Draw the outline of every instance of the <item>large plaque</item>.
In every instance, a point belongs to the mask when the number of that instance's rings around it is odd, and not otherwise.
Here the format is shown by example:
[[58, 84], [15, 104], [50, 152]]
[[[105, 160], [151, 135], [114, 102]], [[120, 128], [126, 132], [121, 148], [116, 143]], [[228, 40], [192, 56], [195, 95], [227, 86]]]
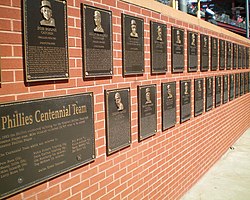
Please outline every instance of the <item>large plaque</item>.
[[[0, 85], [2, 81], [1, 66], [1, 54], [0, 56]], [[1, 48], [0, 51], [1, 53]]]
[[227, 103], [228, 101], [228, 75], [224, 75], [223, 78], [223, 104]]
[[172, 34], [171, 36], [172, 40], [172, 44], [171, 48], [172, 50], [171, 56], [172, 64], [172, 72], [183, 72], [184, 70], [184, 29], [177, 28], [172, 26]]
[[230, 74], [230, 86], [229, 95], [229, 99], [230, 101], [234, 99], [235, 91], [234, 87], [235, 89], [235, 81], [234, 74]]
[[162, 129], [163, 131], [169, 128], [174, 126], [176, 123], [176, 82], [170, 82], [166, 83], [162, 83]]
[[233, 69], [237, 69], [238, 59], [238, 48], [237, 44], [233, 44]]
[[198, 69], [198, 34], [194, 32], [188, 31], [188, 47], [187, 45], [188, 53], [188, 72], [196, 72]]
[[194, 93], [195, 91], [194, 96], [195, 94], [194, 101], [194, 115], [197, 116], [202, 114], [203, 110], [203, 101], [204, 103], [203, 98], [203, 78], [199, 79], [195, 79], [194, 82], [195, 83], [194, 88]]
[[83, 16], [84, 23], [83, 24], [83, 48], [84, 46], [83, 53], [84, 77], [112, 76], [113, 72], [113, 54], [112, 43], [113, 39], [112, 34], [112, 15], [111, 11], [105, 10], [98, 8], [82, 4]]
[[130, 91], [129, 87], [124, 89], [106, 90], [105, 91], [106, 113], [106, 128], [107, 154], [109, 155], [117, 151], [130, 145], [131, 143], [131, 125], [130, 102]]
[[229, 70], [232, 68], [232, 43], [230, 42], [226, 42], [226, 50], [227, 48], [226, 53], [227, 56], [226, 57], [226, 69]]
[[242, 46], [242, 68], [245, 69], [246, 67], [246, 47], [244, 46]]
[[138, 103], [139, 113], [138, 111], [139, 119], [139, 129], [138, 136], [139, 141], [141, 141], [153, 135], [157, 132], [157, 99], [156, 95], [157, 93], [156, 89], [156, 85], [147, 85], [145, 86], [138, 86], [138, 96], [139, 98]]
[[69, 78], [68, 49], [67, 18], [67, 5], [66, 1], [48, 0], [24, 0], [24, 40], [25, 52], [26, 80], [27, 82], [48, 80], [67, 79]]
[[180, 123], [182, 123], [190, 119], [191, 117], [191, 80], [182, 80], [184, 81], [180, 81]]
[[123, 41], [122, 39], [123, 51], [123, 73], [124, 75], [137, 74], [143, 74], [144, 72], [144, 23], [143, 19], [128, 15], [122, 13], [122, 35]]
[[240, 88], [239, 89], [240, 85], [239, 74], [235, 74], [235, 98], [239, 97], [239, 96], [240, 90], [239, 92]]
[[207, 112], [213, 108], [213, 77], [206, 77], [206, 102], [205, 106], [206, 112]]
[[220, 70], [224, 70], [225, 68], [225, 41], [223, 40], [219, 40], [219, 51], [220, 49], [219, 58], [219, 68]]
[[248, 92], [250, 92], [250, 72], [248, 72]]
[[216, 76], [215, 79], [215, 107], [216, 107], [220, 106], [221, 102], [221, 76]]
[[244, 73], [240, 73], [240, 95], [241, 97], [244, 93]]
[[218, 67], [218, 39], [213, 37], [211, 37], [211, 69], [212, 71], [216, 71]]
[[151, 21], [151, 32], [150, 36], [151, 42], [151, 72], [152, 74], [161, 73], [165, 73], [167, 70], [167, 27], [166, 25], [154, 22]]
[[249, 52], [249, 47], [246, 47], [246, 69], [249, 69], [249, 55], [250, 57]]
[[95, 158], [95, 147], [93, 109], [93, 93], [81, 94], [21, 102], [5, 104], [0, 105], [1, 114], [0, 161], [0, 174], [1, 178], [0, 187], [0, 198], [2, 198], [32, 186], [73, 169], [91, 161]]
[[249, 84], [248, 86], [249, 79], [249, 75], [246, 71], [244, 74], [244, 94], [247, 94], [249, 91]]
[[241, 69], [242, 67], [242, 46], [240, 45], [238, 45], [238, 69]]
[[208, 71], [209, 67], [209, 36], [201, 34], [200, 37], [200, 71]]

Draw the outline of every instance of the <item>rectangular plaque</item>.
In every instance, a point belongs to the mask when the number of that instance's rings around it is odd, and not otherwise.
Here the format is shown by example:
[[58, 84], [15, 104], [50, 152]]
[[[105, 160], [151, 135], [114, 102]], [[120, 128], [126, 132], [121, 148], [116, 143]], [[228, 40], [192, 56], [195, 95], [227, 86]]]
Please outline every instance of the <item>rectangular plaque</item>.
[[188, 41], [187, 45], [188, 55], [188, 72], [196, 72], [198, 69], [198, 34], [194, 32], [188, 31]]
[[212, 71], [216, 71], [218, 67], [218, 38], [211, 37], [211, 69]]
[[93, 93], [80, 94], [28, 101], [10, 103], [0, 105], [1, 115], [0, 144], [1, 142], [0, 161], [1, 165], [0, 172], [1, 179], [0, 186], [0, 198], [10, 195], [32, 186], [73, 169], [91, 161], [95, 158], [95, 147], [93, 109]]
[[229, 99], [230, 101], [234, 99], [235, 91], [235, 81], [234, 74], [230, 74], [230, 86], [229, 95]]
[[249, 91], [249, 85], [248, 84], [249, 80], [249, 76], [247, 75], [249, 75], [246, 71], [244, 74], [244, 94], [247, 94]]
[[246, 67], [246, 47], [244, 46], [242, 46], [242, 68], [245, 69]]
[[194, 96], [195, 94], [194, 101], [194, 115], [197, 116], [202, 114], [203, 110], [203, 101], [204, 103], [203, 94], [203, 87], [204, 83], [203, 78], [199, 79], [195, 79], [194, 82], [195, 83], [194, 88]]
[[250, 72], [248, 72], [248, 92], [250, 92]]
[[240, 73], [240, 95], [241, 97], [244, 93], [244, 73]]
[[249, 69], [249, 55], [250, 57], [249, 52], [249, 47], [246, 47], [246, 69]]
[[49, 1], [31, 0], [24, 0], [24, 39], [25, 53], [26, 81], [28, 82], [49, 80], [66, 79], [70, 78], [69, 77], [68, 48], [67, 5], [66, 1], [48, 0]]
[[[2, 81], [2, 77], [1, 66], [1, 54], [0, 57], [0, 85]], [[0, 51], [1, 53], [1, 48]]]
[[223, 104], [227, 103], [228, 101], [228, 75], [224, 75], [223, 78]]
[[112, 43], [113, 39], [112, 32], [112, 11], [105, 10], [87, 5], [80, 4], [82, 5], [83, 15], [82, 19], [84, 20], [83, 23], [83, 65], [84, 72], [83, 70], [84, 77], [90, 77], [111, 76], [113, 73], [113, 54]]
[[233, 69], [237, 69], [238, 63], [238, 45], [237, 44], [233, 44]]
[[209, 37], [210, 36], [201, 34], [200, 37], [200, 71], [208, 71], [209, 67]]
[[240, 45], [238, 45], [238, 69], [241, 69], [242, 67], [242, 46]]
[[205, 106], [206, 112], [207, 112], [213, 108], [213, 77], [206, 77], [206, 102]]
[[175, 27], [172, 26], [172, 32], [171, 36], [172, 40], [171, 45], [172, 43], [171, 48], [172, 54], [171, 52], [172, 68], [172, 72], [183, 72], [184, 70], [184, 29], [182, 29]]
[[180, 123], [182, 123], [190, 119], [191, 117], [191, 80], [183, 80], [181, 81], [180, 82]]
[[167, 83], [162, 83], [162, 129], [163, 131], [174, 126], [176, 123], [176, 82], [169, 82]]
[[226, 44], [226, 69], [229, 70], [232, 68], [232, 43], [227, 41]]
[[138, 113], [139, 129], [138, 133], [138, 137], [139, 141], [141, 141], [153, 135], [157, 132], [157, 96], [156, 85], [147, 85], [143, 86], [138, 86]]
[[235, 74], [235, 98], [239, 97], [239, 96], [240, 90], [239, 92], [240, 88], [240, 79], [239, 74]]
[[221, 76], [216, 76], [215, 79], [215, 107], [216, 107], [220, 106], [221, 102]]
[[107, 150], [107, 154], [109, 155], [115, 152], [128, 146], [130, 146], [131, 142], [131, 122], [130, 99], [130, 91], [129, 87], [124, 89], [105, 90], [106, 117], [106, 138], [107, 144], [106, 146]]
[[140, 18], [128, 15], [122, 13], [122, 35], [123, 41], [122, 39], [123, 51], [123, 75], [138, 74], [143, 74], [144, 72], [144, 22], [142, 18]]
[[151, 47], [151, 72], [152, 74], [161, 73], [166, 73], [167, 69], [167, 26], [163, 24], [158, 23], [151, 21], [150, 23], [151, 31], [150, 35]]
[[225, 68], [225, 41], [223, 40], [219, 40], [219, 49], [220, 51], [219, 56], [220, 54], [219, 59], [219, 68], [220, 70], [224, 70]]

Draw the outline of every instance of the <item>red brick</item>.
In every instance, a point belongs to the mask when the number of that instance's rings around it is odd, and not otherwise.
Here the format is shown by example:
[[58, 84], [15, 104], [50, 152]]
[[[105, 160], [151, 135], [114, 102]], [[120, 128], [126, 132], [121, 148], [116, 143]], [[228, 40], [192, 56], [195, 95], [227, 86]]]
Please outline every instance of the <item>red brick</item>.
[[53, 196], [55, 197], [50, 198], [51, 200], [66, 199], [69, 197], [70, 197], [70, 190], [67, 190], [63, 192], [58, 194], [59, 195]]
[[102, 0], [102, 2], [103, 4], [111, 6], [116, 7], [116, 1], [118, 0]]
[[79, 184], [80, 180], [80, 175], [76, 176], [72, 178], [70, 178], [70, 179], [66, 181], [61, 183], [61, 186], [62, 190], [68, 189], [69, 188], [73, 186], [74, 185], [75, 185]]
[[9, 31], [11, 30], [11, 21], [10, 20], [2, 19], [0, 21], [0, 30]]
[[17, 99], [18, 101], [22, 100], [26, 100], [37, 99], [43, 98], [43, 93], [28, 93], [30, 94], [25, 94], [17, 95]]
[[15, 19], [16, 19], [20, 20], [21, 18], [21, 11], [20, 9], [5, 7], [0, 7], [0, 18]]
[[28, 92], [28, 88], [26, 87], [25, 87], [24, 83], [5, 83], [7, 84], [2, 84], [1, 87], [0, 91], [0, 95], [11, 94], [16, 94]]
[[13, 82], [14, 80], [14, 75], [13, 71], [2, 71], [2, 82]]

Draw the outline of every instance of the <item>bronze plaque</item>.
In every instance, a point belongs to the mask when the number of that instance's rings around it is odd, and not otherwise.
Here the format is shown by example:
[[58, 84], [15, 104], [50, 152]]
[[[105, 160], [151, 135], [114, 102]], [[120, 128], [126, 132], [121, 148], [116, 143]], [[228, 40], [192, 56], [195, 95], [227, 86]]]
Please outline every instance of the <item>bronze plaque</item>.
[[226, 56], [227, 54], [226, 59], [226, 69], [229, 70], [232, 68], [232, 43], [227, 41], [226, 44]]
[[188, 41], [187, 45], [188, 55], [188, 72], [196, 72], [198, 69], [198, 34], [194, 32], [188, 31]]
[[194, 82], [195, 86], [194, 84], [194, 96], [195, 94], [194, 101], [194, 115], [195, 117], [202, 114], [203, 110], [203, 101], [204, 103], [203, 94], [203, 87], [204, 83], [203, 78], [199, 79], [195, 79]]
[[161, 73], [166, 73], [167, 69], [167, 27], [166, 25], [150, 21], [151, 30], [150, 36], [151, 44], [151, 72], [152, 74]]
[[229, 99], [230, 101], [234, 99], [235, 89], [234, 90], [235, 86], [235, 81], [234, 74], [230, 74], [230, 86], [229, 95]]
[[129, 87], [124, 89], [105, 90], [106, 115], [106, 138], [107, 146], [106, 144], [107, 151], [107, 155], [109, 155], [115, 152], [128, 146], [130, 146], [131, 142], [131, 126], [130, 95], [130, 91]]
[[83, 59], [83, 69], [84, 69], [83, 73], [84, 77], [90, 77], [111, 76], [113, 73], [113, 54], [112, 43], [113, 39], [112, 32], [112, 11], [105, 10], [87, 5], [82, 4], [83, 16]]
[[244, 94], [247, 94], [249, 91], [249, 84], [248, 86], [249, 79], [248, 75], [249, 75], [246, 71], [244, 74]]
[[25, 54], [26, 80], [27, 82], [48, 80], [69, 79], [68, 47], [67, 18], [67, 5], [66, 1], [50, 0], [24, 0], [24, 38]]
[[224, 70], [225, 68], [225, 41], [223, 40], [219, 40], [219, 49], [220, 51], [219, 56], [220, 54], [219, 59], [219, 68], [220, 70]]
[[237, 69], [238, 59], [238, 45], [237, 44], [233, 44], [233, 69]]
[[239, 97], [240, 89], [240, 79], [239, 74], [235, 74], [235, 98]]
[[174, 126], [175, 126], [176, 122], [176, 82], [170, 82], [166, 83], [162, 83], [162, 129], [163, 131]]
[[215, 107], [216, 107], [220, 106], [221, 102], [221, 76], [216, 76], [215, 79]]
[[248, 72], [248, 92], [250, 92], [250, 72]]
[[200, 37], [200, 71], [208, 71], [209, 67], [209, 36], [201, 34]]
[[143, 86], [138, 86], [138, 98], [139, 96], [138, 103], [138, 107], [139, 113], [138, 111], [139, 118], [138, 116], [139, 126], [138, 137], [139, 141], [141, 141], [153, 135], [157, 132], [157, 96], [156, 85], [147, 85]]
[[246, 47], [244, 46], [242, 46], [242, 69], [245, 69], [246, 67]]
[[123, 75], [138, 74], [143, 74], [144, 72], [144, 22], [142, 18], [140, 18], [128, 15], [122, 13], [122, 35], [123, 41], [122, 39], [123, 51]]
[[218, 67], [218, 39], [213, 37], [211, 37], [211, 69], [212, 71], [216, 71]]
[[206, 77], [206, 102], [205, 106], [206, 112], [207, 112], [213, 108], [213, 77]]
[[172, 43], [171, 48], [172, 54], [171, 52], [172, 68], [172, 72], [183, 72], [184, 70], [184, 29], [182, 29], [175, 27], [172, 26], [172, 32], [171, 36], [172, 40], [171, 45]]
[[246, 47], [246, 69], [249, 69], [249, 55], [250, 57], [249, 52], [249, 47]]
[[[0, 85], [2, 81], [2, 77], [1, 66], [1, 54], [0, 57]], [[0, 51], [1, 53], [1, 48]]]
[[223, 104], [227, 103], [228, 101], [228, 75], [224, 75], [223, 78]]
[[240, 95], [241, 97], [244, 93], [244, 73], [240, 73]]
[[93, 99], [93, 93], [80, 94], [28, 101], [10, 103], [0, 105], [1, 115], [0, 144], [1, 142], [0, 161], [1, 164], [0, 171], [1, 180], [0, 185], [0, 199], [42, 182], [90, 162], [95, 158], [94, 118]]
[[191, 80], [182, 80], [184, 81], [180, 81], [180, 123], [182, 123], [190, 119], [191, 117]]
[[240, 45], [238, 45], [238, 69], [241, 69], [242, 67], [242, 46]]

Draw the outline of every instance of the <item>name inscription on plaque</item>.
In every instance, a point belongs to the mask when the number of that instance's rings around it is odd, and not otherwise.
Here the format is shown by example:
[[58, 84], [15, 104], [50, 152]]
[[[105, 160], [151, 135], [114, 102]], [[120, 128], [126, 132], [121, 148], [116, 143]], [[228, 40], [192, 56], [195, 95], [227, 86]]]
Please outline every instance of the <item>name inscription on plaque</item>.
[[226, 54], [227, 55], [226, 68], [228, 70], [230, 70], [232, 66], [232, 43], [230, 42], [226, 42], [226, 49], [227, 47]]
[[223, 78], [223, 104], [227, 103], [228, 101], [228, 75], [224, 75]]
[[203, 82], [204, 82], [202, 78], [200, 79], [196, 79], [194, 80], [195, 84], [194, 86], [195, 92], [195, 96], [194, 100], [195, 98], [194, 105], [194, 115], [197, 116], [202, 114], [203, 110]]
[[217, 70], [218, 66], [218, 39], [213, 37], [211, 37], [211, 70], [213, 71]]
[[172, 72], [183, 72], [184, 70], [184, 30], [179, 28], [173, 27], [172, 28], [172, 36], [171, 34], [172, 40], [171, 44], [172, 54], [171, 52], [172, 60]]
[[190, 119], [191, 117], [191, 80], [183, 80], [185, 81], [180, 81], [180, 91], [181, 89], [180, 96], [180, 123], [182, 123]]
[[209, 67], [209, 36], [201, 34], [200, 37], [200, 45], [201, 43], [200, 50], [200, 70], [203, 71], [208, 71]]
[[205, 106], [206, 112], [212, 109], [213, 107], [213, 77], [206, 77], [206, 102]]
[[221, 102], [221, 76], [216, 76], [215, 79], [215, 107], [216, 107], [220, 106]]
[[0, 105], [1, 116], [0, 143], [1, 143], [0, 160], [1, 165], [0, 170], [0, 175], [1, 179], [0, 186], [0, 198], [14, 193], [39, 183], [50, 178], [92, 161], [95, 157], [94, 121], [93, 120], [93, 93], [81, 94], [51, 98], [21, 102], [5, 104]]
[[191, 72], [196, 72], [198, 69], [198, 35], [197, 33], [188, 31], [188, 71]]
[[230, 86], [229, 95], [229, 99], [230, 101], [234, 99], [235, 90], [234, 86], [235, 88], [235, 83], [234, 74], [230, 74]]
[[224, 70], [225, 68], [225, 41], [223, 40], [219, 40], [219, 44], [220, 48], [219, 46], [220, 51], [219, 62], [219, 68], [220, 70]]

